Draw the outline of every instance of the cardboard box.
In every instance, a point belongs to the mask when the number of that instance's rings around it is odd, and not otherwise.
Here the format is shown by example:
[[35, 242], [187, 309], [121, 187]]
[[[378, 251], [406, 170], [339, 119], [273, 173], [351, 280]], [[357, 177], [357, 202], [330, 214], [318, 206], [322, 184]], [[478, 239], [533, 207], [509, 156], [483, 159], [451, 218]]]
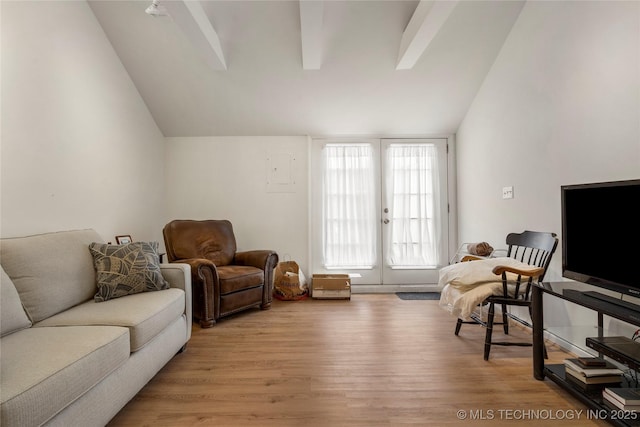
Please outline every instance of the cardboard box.
[[349, 274], [314, 274], [312, 277], [312, 298], [319, 299], [351, 299], [351, 284]]

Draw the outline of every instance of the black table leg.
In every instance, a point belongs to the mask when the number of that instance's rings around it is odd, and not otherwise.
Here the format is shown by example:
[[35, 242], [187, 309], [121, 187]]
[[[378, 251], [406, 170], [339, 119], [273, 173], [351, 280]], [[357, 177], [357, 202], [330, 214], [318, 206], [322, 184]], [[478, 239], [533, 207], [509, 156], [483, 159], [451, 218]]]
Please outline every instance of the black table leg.
[[540, 380], [544, 380], [544, 337], [543, 304], [543, 294], [542, 289], [537, 286], [533, 286], [532, 293], [532, 315], [533, 363], [533, 374], [535, 379]]

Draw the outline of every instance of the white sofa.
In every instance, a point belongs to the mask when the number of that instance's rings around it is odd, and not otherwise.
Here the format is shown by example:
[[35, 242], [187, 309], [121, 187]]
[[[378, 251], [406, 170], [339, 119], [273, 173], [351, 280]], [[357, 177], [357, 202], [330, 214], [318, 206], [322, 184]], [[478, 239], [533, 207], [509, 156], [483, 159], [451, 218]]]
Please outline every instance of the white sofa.
[[152, 292], [143, 292], [95, 303], [96, 274], [89, 246], [92, 242], [102, 242], [101, 237], [94, 230], [77, 230], [0, 240], [1, 285], [0, 306], [0, 423], [3, 427], [48, 425], [57, 426], [99, 426], [107, 424], [165, 364], [184, 348], [191, 335], [191, 268], [185, 264], [159, 264], [162, 275], [171, 288]]

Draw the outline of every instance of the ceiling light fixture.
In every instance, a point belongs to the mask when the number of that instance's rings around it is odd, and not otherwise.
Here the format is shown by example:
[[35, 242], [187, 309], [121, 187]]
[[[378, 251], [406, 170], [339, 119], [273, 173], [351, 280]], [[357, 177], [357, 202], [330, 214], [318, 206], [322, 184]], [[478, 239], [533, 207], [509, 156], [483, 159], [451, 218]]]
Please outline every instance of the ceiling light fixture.
[[160, 5], [160, 0], [153, 0], [152, 4], [146, 8], [145, 13], [154, 17], [161, 16], [167, 16], [169, 15], [165, 7]]

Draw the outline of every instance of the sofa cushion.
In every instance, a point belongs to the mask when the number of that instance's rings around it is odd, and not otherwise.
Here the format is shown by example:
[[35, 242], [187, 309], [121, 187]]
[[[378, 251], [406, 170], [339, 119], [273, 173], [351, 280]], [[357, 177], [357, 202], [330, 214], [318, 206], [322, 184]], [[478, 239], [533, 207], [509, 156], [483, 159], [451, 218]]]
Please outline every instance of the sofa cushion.
[[0, 326], [1, 332], [0, 336], [4, 336], [17, 331], [31, 326], [31, 322], [25, 312], [14, 284], [4, 270], [0, 267]]
[[2, 388], [0, 392], [0, 424], [22, 426], [41, 425], [77, 399], [126, 361], [130, 355], [128, 332], [127, 328], [91, 326], [47, 328], [30, 328], [1, 338], [2, 356], [0, 363], [0, 374], [2, 378]]
[[99, 291], [94, 295], [95, 302], [103, 302], [111, 299], [143, 292], [167, 289], [171, 286], [163, 277], [159, 267], [158, 242], [136, 242], [123, 245], [115, 245], [92, 243], [89, 247], [94, 263], [96, 271], [96, 283]]
[[136, 351], [140, 349], [185, 312], [185, 292], [180, 289], [173, 288], [156, 292], [136, 294], [99, 303], [89, 301], [34, 325], [34, 327], [64, 326], [73, 325], [109, 325], [125, 327], [129, 329], [131, 352]]
[[91, 242], [100, 241], [100, 236], [93, 230], [75, 230], [15, 238], [4, 238], [0, 240], [0, 256], [3, 268], [14, 283], [26, 312], [33, 322], [37, 322], [59, 312], [92, 298], [95, 293], [95, 274], [91, 255], [88, 250], [88, 246]]

